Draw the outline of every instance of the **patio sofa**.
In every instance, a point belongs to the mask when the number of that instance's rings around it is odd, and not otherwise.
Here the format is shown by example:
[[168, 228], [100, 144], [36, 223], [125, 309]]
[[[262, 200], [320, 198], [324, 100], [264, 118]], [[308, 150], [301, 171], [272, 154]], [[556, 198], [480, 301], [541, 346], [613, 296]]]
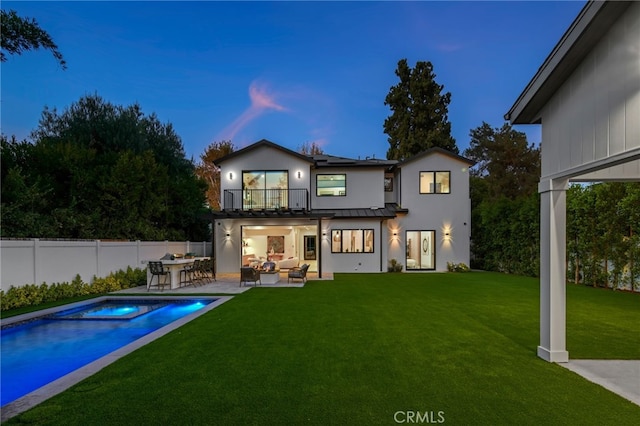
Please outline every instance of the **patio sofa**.
[[298, 266], [299, 262], [299, 258], [297, 257], [289, 257], [288, 259], [284, 259], [279, 261], [278, 264], [278, 268], [281, 269], [291, 269]]

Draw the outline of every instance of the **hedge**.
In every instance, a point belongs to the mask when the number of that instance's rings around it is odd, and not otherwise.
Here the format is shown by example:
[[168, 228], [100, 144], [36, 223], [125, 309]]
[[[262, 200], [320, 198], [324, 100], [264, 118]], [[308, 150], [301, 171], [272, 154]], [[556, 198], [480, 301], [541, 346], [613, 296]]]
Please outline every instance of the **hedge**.
[[40, 285], [32, 284], [17, 287], [12, 286], [5, 292], [0, 289], [0, 307], [2, 311], [29, 306], [35, 306], [44, 303], [80, 296], [95, 294], [102, 294], [128, 288], [146, 285], [146, 269], [133, 269], [129, 266], [126, 271], [120, 270], [103, 278], [94, 277], [91, 283], [83, 282], [79, 274], [71, 282], [55, 283], [48, 285], [44, 283]]

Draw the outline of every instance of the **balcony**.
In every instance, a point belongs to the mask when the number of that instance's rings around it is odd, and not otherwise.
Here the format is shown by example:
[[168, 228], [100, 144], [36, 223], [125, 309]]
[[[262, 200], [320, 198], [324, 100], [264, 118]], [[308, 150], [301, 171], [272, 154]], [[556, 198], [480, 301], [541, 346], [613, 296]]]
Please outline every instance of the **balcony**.
[[309, 197], [307, 189], [233, 189], [229, 190], [225, 190], [223, 196], [223, 209], [228, 210], [276, 210], [281, 209], [304, 210], [308, 210], [309, 206]]

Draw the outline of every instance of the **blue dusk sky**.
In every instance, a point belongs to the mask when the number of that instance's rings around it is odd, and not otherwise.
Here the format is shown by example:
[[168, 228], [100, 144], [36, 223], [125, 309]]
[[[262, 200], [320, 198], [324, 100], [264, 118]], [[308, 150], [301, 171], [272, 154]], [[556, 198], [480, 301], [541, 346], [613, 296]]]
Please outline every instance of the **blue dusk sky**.
[[[389, 145], [382, 124], [392, 111], [383, 102], [391, 86], [399, 83], [395, 71], [399, 60], [405, 57], [412, 68], [418, 60], [432, 62], [437, 82], [452, 94], [448, 112], [453, 135], [461, 152], [469, 146], [469, 132], [484, 121], [495, 127], [503, 126], [505, 114], [583, 7], [586, 1], [522, 1], [303, 2], [122, 2], [60, 2], [2, 1], [3, 10], [14, 9], [20, 16], [33, 18], [54, 38], [69, 67], [63, 71], [49, 51], [29, 51], [20, 56], [10, 56], [1, 69], [1, 133], [23, 139], [36, 127], [45, 106], [63, 111], [84, 95], [96, 94], [115, 105], [139, 104], [146, 116], [154, 112], [162, 123], [171, 123], [183, 142], [187, 156], [196, 160], [213, 141], [230, 140], [239, 148], [264, 138], [294, 150], [306, 142], [317, 142], [327, 154], [356, 158], [370, 156], [385, 158]], [[527, 133], [530, 142], [540, 143], [539, 126], [516, 126]]]

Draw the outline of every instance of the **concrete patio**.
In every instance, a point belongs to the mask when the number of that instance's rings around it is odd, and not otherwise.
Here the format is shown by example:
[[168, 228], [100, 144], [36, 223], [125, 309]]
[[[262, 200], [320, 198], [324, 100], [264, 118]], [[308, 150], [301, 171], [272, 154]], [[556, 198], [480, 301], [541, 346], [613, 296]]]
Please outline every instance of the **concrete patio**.
[[[217, 274], [215, 281], [211, 280], [203, 284], [189, 285], [174, 289], [165, 288], [164, 291], [154, 287], [149, 290], [148, 294], [237, 294], [242, 293], [254, 287], [253, 283], [240, 286], [240, 273], [235, 274]], [[279, 282], [275, 284], [258, 284], [258, 287], [273, 288], [281, 287], [288, 288], [302, 288], [307, 283], [297, 279], [293, 280], [288, 284], [286, 272], [281, 272]], [[307, 275], [307, 281], [322, 281], [333, 280], [333, 273], [323, 272], [321, 279], [316, 272], [309, 272]], [[138, 293], [147, 293], [146, 285], [113, 292], [117, 294]]]

